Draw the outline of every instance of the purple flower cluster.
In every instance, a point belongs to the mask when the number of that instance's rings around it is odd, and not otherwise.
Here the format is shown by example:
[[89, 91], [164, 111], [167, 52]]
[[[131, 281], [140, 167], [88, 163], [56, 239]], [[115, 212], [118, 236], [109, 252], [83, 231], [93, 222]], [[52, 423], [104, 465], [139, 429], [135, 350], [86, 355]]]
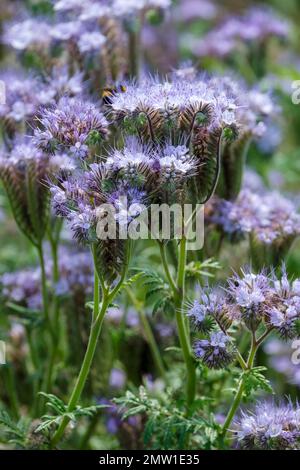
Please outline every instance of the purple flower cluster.
[[287, 382], [300, 388], [300, 368], [297, 360], [293, 363], [293, 354], [296, 352], [293, 346], [292, 342], [283, 342], [276, 338], [272, 338], [264, 345], [264, 350], [268, 356], [268, 365], [274, 370], [280, 374], [282, 374]]
[[[117, 149], [110, 153], [106, 161], [106, 166], [114, 170], [122, 172], [125, 177], [129, 178], [140, 173], [156, 173], [156, 180], [158, 185], [163, 185], [164, 182], [172, 180], [188, 178], [196, 171], [196, 163], [189, 153], [189, 149], [184, 145], [174, 146], [170, 144], [161, 147], [153, 148], [141, 144], [138, 139], [131, 137], [126, 140], [124, 149]], [[160, 182], [158, 183], [157, 179], [160, 175]]]
[[49, 48], [51, 41], [51, 28], [49, 23], [40, 18], [27, 18], [25, 20], [11, 23], [6, 25], [3, 37], [3, 42], [16, 50], [21, 51], [28, 49], [43, 50]]
[[[6, 100], [5, 104], [0, 104], [0, 119], [4, 120], [5, 124], [10, 124], [9, 129], [19, 123], [26, 123], [32, 126], [34, 116], [37, 114], [40, 107], [47, 107], [62, 95], [75, 96], [83, 91], [82, 74], [78, 73], [72, 76], [69, 75], [66, 68], [59, 67], [53, 69], [51, 74], [46, 81], [31, 75], [26, 75], [25, 72], [18, 70], [11, 70], [1, 73], [0, 78], [5, 83], [6, 93]], [[32, 130], [29, 125], [28, 132]]]
[[228, 201], [217, 199], [212, 203], [212, 207], [208, 220], [219, 226], [227, 234], [232, 238], [239, 238], [243, 235], [250, 234], [254, 239], [262, 244], [280, 246], [293, 240], [300, 234], [300, 214], [298, 214], [294, 203], [277, 192], [273, 191], [262, 190], [258, 192], [246, 187], [240, 193], [238, 197], [235, 201]]
[[34, 269], [28, 269], [10, 273], [3, 274], [0, 279], [1, 291], [1, 296], [8, 302], [19, 304], [34, 310], [40, 310], [42, 307], [42, 297], [40, 283], [41, 285], [41, 272], [39, 268]]
[[231, 128], [233, 133], [241, 136], [246, 134], [250, 137], [261, 137], [266, 130], [267, 119], [279, 110], [269, 94], [255, 89], [249, 89], [230, 77], [217, 77], [206, 80], [198, 76], [196, 72], [187, 75], [179, 70], [173, 73], [173, 80], [161, 83], [156, 80], [146, 80], [138, 84], [134, 83], [127, 83], [125, 92], [117, 93], [111, 99], [110, 109], [112, 117], [118, 121], [122, 122], [127, 131], [137, 128], [143, 128], [145, 124], [150, 127], [150, 137], [169, 132], [172, 127], [177, 128], [189, 134], [194, 127], [203, 126], [210, 132], [218, 128], [222, 129]]
[[[43, 55], [50, 53], [50, 48], [58, 43], [66, 43], [73, 46], [82, 54], [94, 52], [99, 53], [106, 40], [105, 36], [99, 30], [99, 26], [94, 22], [87, 23], [79, 20], [75, 15], [66, 21], [61, 21], [59, 14], [53, 22], [39, 18], [27, 18], [6, 24], [3, 36], [3, 43], [19, 51], [32, 50]], [[82, 1], [80, 5], [85, 5]]]
[[[93, 282], [93, 273], [91, 256], [89, 252], [77, 252], [62, 247], [59, 253], [59, 269], [60, 277], [59, 282], [54, 286], [52, 282], [52, 271], [53, 263], [51, 258], [46, 257], [46, 274], [49, 285], [51, 284], [57, 295], [75, 295], [79, 292], [83, 292], [87, 296], [91, 294]], [[42, 309], [41, 276], [41, 272], [40, 268], [33, 268], [4, 274], [0, 278], [1, 294], [5, 301], [19, 304], [31, 309], [38, 310]]]
[[105, 1], [99, 0], [86, 0], [84, 3], [77, 0], [57, 0], [55, 3], [55, 10], [58, 11], [76, 12], [79, 14], [79, 18], [83, 21], [94, 19], [101, 19], [105, 17], [115, 17], [127, 18], [134, 14], [141, 12], [144, 12], [150, 9], [164, 9], [169, 8], [171, 4], [171, 0], [109, 0]]
[[287, 38], [289, 31], [289, 26], [288, 22], [279, 17], [269, 8], [250, 8], [242, 16], [230, 17], [214, 29], [208, 32], [206, 36], [195, 46], [195, 53], [199, 56], [209, 57], [213, 56], [223, 58], [235, 51], [240, 50], [243, 43], [251, 43], [256, 42], [261, 43], [267, 41], [270, 37]]
[[115, 94], [111, 100], [111, 108], [112, 114], [116, 119], [125, 118], [125, 125], [128, 120], [137, 120], [146, 114], [151, 117], [151, 113], [156, 116], [156, 124], [157, 130], [167, 122], [171, 123], [175, 121], [178, 126], [184, 127], [187, 121], [189, 125], [193, 124], [186, 114], [187, 110], [193, 110], [193, 114], [196, 121], [204, 120], [205, 123], [213, 121], [215, 126], [225, 127], [237, 123], [237, 112], [238, 104], [236, 96], [232, 97], [232, 93], [227, 91], [222, 83], [217, 83], [215, 79], [209, 80], [203, 80], [199, 78], [193, 80], [182, 80], [166, 81], [161, 83], [157, 80], [144, 80], [137, 85], [136, 83], [127, 83], [125, 92]]
[[295, 279], [292, 283], [288, 280], [285, 269], [283, 266], [281, 277], [276, 277], [274, 273], [269, 277], [263, 272], [258, 274], [254, 274], [249, 271], [242, 271], [242, 276], [234, 275], [228, 282], [228, 286], [229, 302], [238, 307], [241, 313], [241, 317], [249, 329], [254, 331], [263, 319], [267, 326], [275, 330], [283, 339], [296, 337], [300, 313], [299, 279]]
[[240, 418], [235, 424], [236, 428], [234, 432], [238, 446], [243, 449], [266, 450], [300, 450], [300, 409], [298, 405], [293, 406], [291, 402], [278, 405], [274, 403], [263, 402], [258, 404], [252, 412], [243, 412]]
[[194, 350], [195, 356], [203, 362], [207, 366], [212, 369], [217, 369], [224, 368], [232, 362], [235, 356], [235, 349], [229, 336], [221, 331], [212, 332], [209, 339], [205, 339], [196, 341], [194, 345]]
[[17, 123], [22, 121], [31, 119], [34, 115], [41, 104], [47, 104], [50, 98], [45, 96], [45, 88], [40, 81], [32, 77], [25, 76], [24, 73], [17, 71], [8, 71], [1, 74], [0, 79], [5, 83], [6, 91], [6, 104], [0, 104], [0, 118], [9, 120], [10, 122]]
[[60, 148], [67, 150], [81, 158], [87, 157], [88, 151], [88, 145], [93, 142], [94, 143], [102, 139], [105, 139], [108, 133], [108, 123], [105, 117], [94, 104], [79, 98], [66, 97], [62, 97], [57, 104], [43, 109], [40, 114], [39, 120], [40, 128], [35, 130], [35, 141], [37, 145], [45, 150], [50, 151]]
[[102, 210], [105, 204], [111, 205], [115, 212], [112, 214], [119, 227], [127, 225], [146, 208], [145, 203], [150, 199], [159, 202], [165, 198], [176, 197], [176, 189], [182, 190], [185, 180], [192, 175], [195, 168], [194, 160], [188, 153], [188, 149], [184, 146], [173, 146], [169, 145], [158, 147], [154, 150], [149, 147], [144, 147], [135, 140], [131, 138], [122, 150], [112, 150], [104, 163], [90, 165], [90, 169], [85, 172], [80, 172], [57, 184], [51, 185], [52, 201], [55, 213], [68, 219], [71, 229], [78, 240], [85, 241], [95, 240], [96, 223], [106, 214]]
[[[192, 319], [195, 329], [203, 333], [208, 333], [213, 329], [210, 339], [196, 342], [194, 350], [197, 357], [210, 367], [222, 367], [222, 363], [226, 364], [226, 360], [233, 356], [230, 339], [226, 333], [232, 324], [243, 324], [254, 333], [263, 322], [267, 329], [276, 331], [281, 338], [286, 339], [296, 337], [299, 329], [300, 315], [300, 281], [297, 279], [292, 282], [288, 280], [284, 266], [280, 278], [272, 272], [269, 276], [264, 271], [254, 275], [249, 269], [241, 271], [241, 275], [235, 274], [229, 279], [222, 295], [216, 288], [201, 290], [200, 298], [187, 305], [185, 312]], [[222, 344], [222, 349], [217, 344], [219, 339]], [[216, 363], [209, 361], [216, 356]], [[214, 345], [217, 353], [212, 354]], [[220, 350], [220, 362], [218, 362], [218, 354]], [[225, 346], [230, 346], [228, 351]]]
[[91, 256], [89, 252], [72, 250], [61, 247], [59, 254], [59, 281], [55, 288], [55, 290], [58, 295], [64, 295], [72, 293], [74, 295], [79, 292], [83, 292], [85, 296], [89, 296], [92, 292], [93, 280], [93, 272]]

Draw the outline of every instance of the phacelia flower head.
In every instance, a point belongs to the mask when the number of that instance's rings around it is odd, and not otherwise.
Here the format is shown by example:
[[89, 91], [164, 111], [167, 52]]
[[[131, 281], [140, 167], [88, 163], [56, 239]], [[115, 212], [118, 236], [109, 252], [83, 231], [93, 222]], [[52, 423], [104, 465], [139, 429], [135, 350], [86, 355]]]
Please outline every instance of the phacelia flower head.
[[[45, 265], [47, 281], [52, 290], [56, 292], [56, 295], [62, 296], [71, 295], [78, 300], [81, 296], [85, 304], [86, 297], [92, 293], [93, 279], [93, 273], [91, 256], [89, 252], [81, 251], [77, 251], [72, 248], [61, 247], [59, 251], [59, 282], [53, 286], [52, 272], [53, 268], [53, 262], [46, 252], [45, 261]], [[29, 308], [35, 310], [40, 310], [42, 306], [41, 277], [41, 271], [39, 267], [29, 269], [6, 273], [0, 276], [0, 284], [1, 294], [5, 302], [15, 303]]]
[[91, 142], [95, 142], [105, 138], [108, 133], [108, 124], [106, 119], [98, 108], [92, 103], [76, 98], [62, 97], [57, 104], [49, 108], [45, 108], [41, 111], [39, 119], [40, 128], [35, 131], [35, 143], [45, 150], [50, 151], [60, 147], [71, 150], [69, 151], [80, 158], [85, 158], [88, 153], [88, 147]]
[[299, 278], [289, 282], [284, 265], [281, 274], [276, 276], [273, 271], [268, 274], [265, 270], [254, 274], [249, 268], [241, 269], [241, 274], [235, 274], [228, 280], [226, 285], [219, 289], [209, 289], [201, 290], [200, 295], [194, 302], [188, 303], [185, 309], [185, 313], [192, 318], [195, 327], [201, 331], [206, 324], [207, 319], [213, 319], [213, 325], [218, 325], [223, 332], [227, 332], [233, 323], [237, 324], [243, 323], [249, 330], [254, 332], [263, 322], [267, 329], [274, 330], [284, 339], [294, 338], [299, 330], [300, 310], [300, 283]]
[[[146, 195], [142, 189], [132, 185], [124, 180], [120, 180], [103, 164], [93, 163], [88, 171], [82, 172], [78, 171], [64, 180], [60, 180], [55, 184], [50, 185], [53, 207], [56, 214], [66, 218], [75, 238], [80, 242], [88, 244], [95, 243], [97, 247], [97, 253], [103, 274], [109, 281], [113, 281], [120, 272], [125, 261], [127, 230], [129, 225], [145, 208], [144, 204]], [[119, 234], [125, 232], [124, 238]]]
[[269, 302], [271, 293], [271, 286], [270, 279], [264, 273], [254, 274], [248, 268], [247, 272], [242, 270], [242, 275], [240, 276], [236, 274], [228, 281], [228, 292], [234, 303], [240, 308], [244, 322], [249, 329], [255, 331], [262, 319]]
[[40, 310], [42, 307], [41, 280], [40, 282], [41, 276], [40, 268], [33, 269], [28, 269], [4, 274], [0, 277], [1, 295], [5, 302], [9, 302], [24, 306], [33, 310]]
[[284, 264], [283, 264], [281, 277], [277, 277], [273, 276], [274, 303], [271, 304], [266, 313], [267, 319], [267, 323], [285, 340], [296, 337], [299, 332], [300, 306], [300, 297], [299, 280], [297, 279], [292, 282], [289, 281]]
[[193, 80], [182, 80], [166, 81], [161, 83], [157, 80], [145, 80], [138, 84], [128, 83], [125, 91], [115, 94], [111, 100], [111, 112], [113, 117], [118, 120], [123, 120], [124, 125], [128, 127], [128, 122], [134, 122], [137, 127], [148, 128], [149, 137], [154, 136], [173, 127], [178, 126], [189, 133], [195, 124], [199, 123], [207, 125], [216, 119], [216, 125], [226, 126], [235, 123], [237, 106], [236, 99], [230, 94], [226, 94], [225, 88], [221, 93], [219, 88], [215, 86], [214, 82], [197, 78]]
[[148, 171], [154, 166], [156, 153], [151, 147], [142, 145], [138, 139], [134, 137], [128, 137], [123, 148], [121, 149], [115, 149], [110, 152], [106, 161], [106, 166], [114, 171], [123, 171], [125, 175], [129, 176], [143, 173], [147, 168]]
[[196, 160], [190, 157], [189, 150], [185, 145], [174, 146], [172, 145], [166, 145], [162, 150], [162, 152], [156, 160], [157, 166], [163, 178], [167, 181], [174, 180], [177, 178], [187, 178], [191, 176], [196, 170]]
[[204, 364], [210, 368], [215, 369], [225, 368], [227, 366], [232, 362], [235, 356], [235, 349], [231, 341], [230, 337], [221, 331], [213, 331], [210, 336], [209, 339], [205, 339], [196, 341], [194, 345], [194, 351], [196, 358], [200, 359]]
[[192, 302], [187, 303], [185, 310], [186, 310], [186, 315], [191, 318], [196, 330], [204, 333], [210, 331], [214, 324], [216, 318], [218, 319], [222, 316], [223, 302], [220, 297], [220, 293], [216, 291], [213, 291], [207, 288], [202, 290], [200, 294], [200, 300], [196, 299]]
[[300, 386], [300, 370], [299, 365], [296, 364], [297, 361], [292, 360], [293, 353], [295, 352], [295, 348], [293, 346], [293, 341], [284, 342], [277, 338], [273, 337], [265, 345], [264, 350], [268, 357], [268, 366], [278, 373], [283, 375], [285, 380], [288, 384], [295, 385], [298, 389]]
[[71, 76], [66, 66], [61, 66], [57, 67], [53, 67], [51, 73], [46, 82], [49, 94], [51, 91], [53, 99], [57, 100], [63, 96], [68, 96], [73, 97], [78, 95], [82, 95], [84, 88], [83, 77], [83, 73], [77, 72], [72, 75]]
[[22, 51], [28, 49], [33, 49], [42, 50], [48, 47], [51, 42], [51, 28], [49, 24], [39, 18], [30, 18], [25, 20], [7, 24], [3, 36], [4, 43], [19, 51]]
[[146, 193], [154, 202], [159, 201], [163, 201], [178, 200], [179, 194], [182, 199], [186, 182], [194, 175], [197, 169], [197, 163], [185, 145], [179, 145], [175, 146], [169, 143], [153, 146], [149, 144], [142, 144], [140, 140], [134, 137], [130, 137], [125, 140], [125, 146], [121, 149], [116, 149], [109, 152], [108, 157], [105, 163], [105, 167], [118, 179], [124, 178], [133, 185]]
[[252, 412], [243, 412], [240, 418], [235, 425], [236, 429], [234, 432], [238, 446], [243, 449], [264, 450], [299, 450], [300, 446], [300, 409], [298, 405], [293, 406], [291, 402], [279, 404], [264, 402], [258, 404]]
[[195, 52], [202, 57], [206, 57], [213, 56], [222, 58], [226, 57], [235, 51], [239, 51], [242, 44], [250, 44], [254, 42], [263, 43], [272, 37], [276, 37], [280, 39], [284, 39], [288, 36], [289, 30], [289, 26], [288, 22], [277, 16], [270, 8], [251, 8], [242, 15], [238, 16], [230, 16], [222, 23], [212, 30], [207, 33], [195, 47]]
[[254, 191], [245, 185], [235, 201], [216, 200], [209, 216], [210, 221], [215, 223], [227, 235], [232, 239], [239, 239], [248, 235], [254, 240], [254, 246], [261, 245], [267, 248], [274, 248], [278, 254], [280, 250], [286, 251], [290, 246], [292, 242], [300, 233], [300, 216], [295, 205], [292, 201], [275, 191], [268, 191], [263, 187], [257, 191]]
[[0, 104], [0, 118], [5, 124], [9, 133], [15, 130], [19, 123], [25, 122], [32, 123], [32, 120], [37, 111], [39, 106], [48, 104], [52, 100], [53, 95], [47, 93], [47, 86], [40, 80], [32, 76], [25, 75], [24, 72], [16, 70], [8, 70], [0, 75], [0, 79], [5, 83], [6, 93], [6, 100], [5, 104]]
[[16, 221], [20, 228], [30, 240], [33, 244], [38, 245], [44, 236], [48, 220], [49, 210], [49, 191], [46, 183], [47, 179], [55, 170], [48, 155], [34, 145], [31, 140], [22, 137], [15, 140], [10, 150], [3, 150], [0, 156], [0, 176], [8, 196], [11, 207]]

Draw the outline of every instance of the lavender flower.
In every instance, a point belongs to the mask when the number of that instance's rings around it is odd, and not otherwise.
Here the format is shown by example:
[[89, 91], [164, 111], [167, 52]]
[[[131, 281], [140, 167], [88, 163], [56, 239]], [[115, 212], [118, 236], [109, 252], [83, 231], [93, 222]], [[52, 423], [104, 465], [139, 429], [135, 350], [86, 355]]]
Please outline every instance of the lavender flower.
[[6, 104], [0, 104], [0, 119], [4, 120], [9, 126], [9, 130], [12, 126], [14, 128], [18, 123], [31, 120], [36, 113], [40, 105], [49, 103], [53, 97], [52, 92], [50, 95], [46, 92], [47, 88], [41, 81], [31, 76], [26, 76], [24, 72], [11, 70], [1, 74], [0, 79], [4, 81], [6, 88]]
[[128, 137], [125, 142], [124, 148], [120, 149], [116, 149], [110, 152], [106, 161], [106, 166], [112, 170], [124, 172], [124, 177], [141, 173], [142, 174], [146, 169], [150, 170], [150, 168], [155, 166], [155, 162], [154, 158], [156, 155], [155, 151], [148, 146], [143, 146], [137, 138], [133, 137]]
[[82, 54], [88, 53], [96, 51], [99, 52], [101, 47], [105, 43], [106, 39], [100, 32], [86, 32], [81, 35], [79, 39], [78, 44], [79, 49]]
[[289, 31], [289, 24], [281, 18], [277, 17], [275, 13], [270, 9], [266, 8], [250, 8], [243, 16], [230, 17], [223, 23], [212, 30], [199, 42], [195, 49], [198, 56], [205, 57], [213, 56], [222, 58], [228, 56], [233, 52], [240, 49], [241, 43], [251, 43], [256, 42], [263, 43], [271, 37], [286, 38]]
[[153, 133], [162, 131], [162, 127], [168, 123], [170, 127], [178, 125], [182, 128], [188, 127], [189, 131], [193, 123], [193, 119], [201, 120], [207, 124], [215, 119], [215, 125], [226, 126], [236, 122], [236, 111], [237, 107], [236, 98], [232, 99], [231, 95], [227, 94], [225, 89], [220, 90], [212, 80], [205, 81], [198, 78], [192, 81], [188, 80], [176, 80], [173, 82], [168, 82], [160, 83], [156, 80], [146, 80], [138, 85], [131, 83], [127, 84], [125, 92], [119, 93], [112, 97], [111, 102], [111, 108], [112, 114], [117, 120], [126, 118], [125, 123], [133, 120], [137, 125], [142, 124], [141, 119], [143, 115], [149, 118], [145, 122]]
[[281, 249], [288, 248], [293, 240], [300, 234], [300, 217], [293, 202], [274, 191], [267, 191], [261, 183], [253, 192], [253, 184], [251, 187], [246, 181], [244, 187], [235, 201], [227, 201], [218, 199], [213, 202], [209, 212], [208, 220], [216, 224], [226, 234], [232, 239], [239, 239], [248, 234], [252, 237], [255, 243], [268, 247], [276, 247], [277, 252]]
[[267, 321], [279, 334], [283, 339], [288, 339], [296, 337], [298, 333], [298, 325], [300, 317], [300, 300], [299, 281], [298, 279], [291, 283], [288, 279], [284, 265], [282, 268], [282, 277], [278, 279], [274, 277], [273, 282], [275, 296], [279, 296], [275, 306], [271, 305], [267, 312]]
[[219, 294], [208, 289], [207, 289], [200, 292], [200, 301], [197, 299], [192, 302], [188, 303], [186, 307], [186, 313], [188, 317], [191, 317], [196, 329], [204, 333], [210, 331], [213, 326], [214, 322], [214, 318], [219, 318], [222, 312], [223, 305]]
[[191, 177], [193, 173], [195, 173], [197, 164], [195, 159], [191, 158], [188, 148], [185, 146], [178, 146], [168, 145], [162, 149], [162, 154], [156, 159], [157, 165], [162, 176], [165, 181], [171, 181], [173, 180]]
[[[78, 293], [88, 296], [92, 293], [93, 279], [92, 259], [89, 252], [81, 251], [77, 251], [73, 249], [68, 249], [61, 247], [59, 254], [59, 268], [60, 278], [58, 283], [55, 287], [56, 293], [60, 295], [72, 294], [74, 296], [78, 297]], [[51, 264], [49, 260], [47, 264]]]
[[206, 20], [210, 20], [214, 19], [217, 13], [217, 7], [215, 3], [210, 0], [201, 0], [199, 4], [199, 0], [181, 0], [178, 5], [175, 11], [176, 19], [180, 21], [188, 22], [193, 21], [200, 19]]
[[39, 149], [29, 140], [25, 138], [19, 138], [14, 141], [10, 151], [4, 150], [0, 155], [0, 176], [4, 185], [15, 219], [20, 229], [35, 246], [39, 245], [45, 234], [49, 213], [49, 191], [45, 182], [55, 170], [51, 163], [49, 156]]
[[297, 334], [300, 315], [300, 298], [299, 279], [295, 279], [292, 283], [288, 279], [283, 265], [281, 277], [276, 277], [273, 271], [269, 276], [265, 271], [255, 274], [248, 268], [241, 271], [241, 275], [235, 274], [227, 281], [227, 285], [223, 289], [223, 295], [215, 289], [200, 291], [200, 298], [187, 305], [184, 312], [193, 319], [195, 325], [200, 331], [204, 331], [203, 327], [208, 318], [213, 320], [223, 331], [227, 331], [234, 321], [237, 324], [243, 322], [250, 331], [256, 331], [259, 325], [263, 322], [267, 328], [273, 329], [284, 339], [292, 338]]
[[115, 390], [121, 389], [124, 387], [126, 380], [126, 376], [123, 370], [117, 368], [113, 368], [111, 371], [109, 380], [109, 384], [112, 389], [117, 389]]
[[[122, 268], [126, 251], [127, 230], [129, 225], [144, 208], [145, 192], [141, 189], [117, 178], [102, 164], [92, 164], [89, 170], [83, 173], [79, 171], [73, 176], [69, 177], [65, 180], [49, 186], [52, 194], [53, 207], [57, 215], [64, 216], [67, 220], [75, 239], [82, 243], [95, 243], [98, 248], [97, 252], [103, 275], [113, 282]], [[108, 224], [108, 217], [110, 221], [110, 232], [106, 232], [104, 237], [97, 231], [104, 220], [104, 225]], [[125, 236], [121, 235], [125, 232]]]
[[112, 307], [108, 309], [107, 316], [108, 321], [117, 326], [121, 325], [123, 318], [125, 321], [127, 326], [133, 329], [139, 327], [140, 323], [139, 316], [137, 311], [131, 308], [130, 307], [124, 316], [124, 312], [121, 309], [117, 308], [112, 308]]
[[23, 21], [13, 23], [6, 26], [3, 37], [4, 43], [7, 44], [17, 50], [22, 51], [30, 48], [39, 50], [43, 51], [45, 48], [49, 47], [51, 40], [51, 34], [50, 36], [51, 29], [50, 25], [44, 21], [40, 19], [31, 18]]
[[[45, 261], [47, 282], [58, 295], [62, 296], [69, 295], [76, 297], [78, 302], [79, 295], [88, 296], [92, 293], [93, 279], [93, 273], [91, 256], [89, 252], [79, 252], [62, 246], [59, 252], [59, 274], [60, 279], [57, 285], [53, 285], [52, 276], [53, 263], [52, 258], [47, 255]], [[0, 278], [1, 294], [5, 301], [18, 304], [34, 310], [39, 310], [42, 308], [41, 277], [41, 269], [39, 267], [3, 274]]]
[[300, 386], [300, 370], [299, 365], [295, 364], [292, 360], [292, 356], [295, 350], [292, 346], [293, 346], [291, 341], [287, 342], [284, 342], [279, 339], [275, 338], [271, 338], [265, 345], [264, 350], [268, 356], [268, 365], [277, 372], [283, 375], [286, 381], [290, 384], [295, 385], [298, 389]]
[[194, 346], [194, 350], [195, 356], [201, 360], [204, 364], [210, 368], [214, 369], [218, 369], [223, 368], [230, 364], [233, 361], [235, 354], [234, 348], [229, 337], [221, 331], [212, 332], [209, 339], [199, 340], [195, 342]]
[[44, 108], [39, 119], [40, 124], [40, 128], [35, 131], [35, 142], [42, 148], [46, 150], [51, 150], [61, 146], [66, 149], [70, 149], [71, 153], [81, 158], [86, 158], [88, 151], [88, 145], [91, 140], [95, 141], [106, 138], [108, 131], [108, 125], [107, 121], [103, 115], [94, 104], [76, 98], [62, 97], [56, 105], [49, 108]]
[[54, 0], [54, 10], [57, 11], [67, 11], [71, 10], [76, 11], [80, 11], [83, 7], [83, 2], [79, 0]]
[[78, 21], [68, 21], [66, 22], [58, 23], [53, 26], [51, 30], [51, 34], [53, 39], [55, 40], [62, 41], [67, 41], [74, 40], [80, 36], [81, 32], [81, 23]]
[[53, 99], [57, 100], [62, 96], [68, 96], [73, 97], [77, 95], [81, 95], [84, 90], [83, 77], [83, 73], [77, 71], [74, 75], [70, 75], [67, 66], [58, 66], [52, 68], [51, 75], [47, 79], [46, 83], [48, 88], [52, 93]]
[[120, 17], [127, 18], [133, 15], [138, 13], [140, 11], [146, 11], [150, 9], [165, 9], [169, 8], [171, 4], [171, 0], [113, 0], [112, 4], [112, 8], [115, 15]]
[[237, 440], [238, 446], [244, 449], [267, 450], [295, 450], [300, 448], [300, 410], [298, 404], [294, 407], [291, 402], [284, 404], [279, 404], [263, 402], [258, 404], [252, 413], [244, 412], [236, 423], [237, 430], [234, 433]]
[[22, 305], [33, 310], [41, 310], [42, 306], [42, 297], [40, 285], [41, 272], [39, 267], [35, 269], [28, 269], [10, 273], [3, 274], [0, 279], [1, 290], [1, 294], [5, 301]]
[[228, 292], [234, 303], [241, 309], [242, 317], [246, 325], [251, 331], [255, 331], [262, 320], [264, 314], [269, 302], [269, 298], [272, 293], [271, 283], [269, 278], [264, 273], [254, 274], [249, 270], [245, 271], [242, 270], [242, 276], [234, 275], [228, 282]]

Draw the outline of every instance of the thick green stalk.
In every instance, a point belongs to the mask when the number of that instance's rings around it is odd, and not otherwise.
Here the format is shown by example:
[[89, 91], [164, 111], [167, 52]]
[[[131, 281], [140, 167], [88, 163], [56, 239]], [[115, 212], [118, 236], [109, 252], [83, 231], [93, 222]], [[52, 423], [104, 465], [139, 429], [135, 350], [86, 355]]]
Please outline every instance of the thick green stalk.
[[15, 419], [19, 419], [19, 410], [20, 408], [17, 394], [17, 390], [15, 378], [13, 369], [11, 364], [6, 364], [3, 368], [4, 370], [5, 382], [7, 390], [7, 394], [10, 401], [11, 409], [12, 412]]
[[172, 288], [173, 292], [177, 292], [177, 287], [175, 282], [170, 272], [167, 258], [166, 253], [165, 246], [163, 242], [159, 242], [159, 245], [162, 263], [165, 271], [166, 276], [171, 288]]
[[186, 326], [185, 318], [182, 311], [183, 304], [185, 297], [185, 278], [186, 256], [186, 240], [184, 236], [180, 241], [179, 250], [178, 268], [177, 277], [177, 293], [175, 296], [176, 318], [178, 334], [181, 347], [186, 366], [187, 372], [186, 395], [187, 393], [187, 408], [189, 409], [194, 402], [196, 390], [196, 382], [195, 363], [192, 354], [189, 337]]
[[41, 244], [37, 246], [37, 248], [41, 270], [41, 286], [42, 290], [43, 310], [45, 322], [50, 332], [52, 336], [54, 334], [53, 333], [49, 315], [49, 302], [47, 284], [47, 279], [45, 267], [44, 255], [43, 251], [42, 244]]
[[[106, 295], [103, 297], [100, 312], [99, 309], [99, 280], [97, 274], [95, 274], [94, 291], [94, 299], [93, 318], [88, 345], [78, 378], [68, 403], [67, 410], [68, 412], [72, 412], [76, 408], [88, 376], [94, 355], [96, 348], [98, 339], [100, 334], [104, 316], [106, 312], [109, 303], [109, 299]], [[66, 415], [61, 422], [56, 432], [53, 437], [51, 444], [53, 448], [58, 444], [70, 420]]]
[[176, 284], [170, 273], [165, 251], [165, 246], [161, 243], [159, 243], [162, 262], [167, 279], [173, 292], [176, 312], [176, 319], [178, 336], [184, 359], [186, 366], [187, 375], [186, 390], [186, 394], [187, 408], [189, 409], [194, 402], [196, 389], [196, 384], [195, 363], [192, 354], [189, 337], [184, 317], [182, 312], [182, 308], [185, 296], [185, 278], [186, 256], [186, 240], [184, 236], [180, 241], [179, 248], [178, 267]]
[[[244, 369], [234, 400], [229, 411], [222, 429], [222, 435], [224, 439], [231, 423], [240, 404], [242, 400], [246, 377], [245, 373], [245, 369]], [[250, 371], [253, 367], [256, 353], [260, 345], [268, 335], [272, 329], [271, 327], [264, 332], [260, 338], [256, 339], [254, 332], [252, 335], [252, 339], [251, 346], [246, 366], [247, 366], [246, 370]]]
[[[127, 252], [127, 258], [120, 280], [110, 293], [109, 290], [105, 285], [103, 279], [101, 279], [101, 286], [103, 286], [101, 308], [100, 307], [100, 298], [99, 293], [100, 285], [99, 276], [96, 267], [96, 263], [97, 263], [95, 250], [93, 246], [94, 268], [94, 300], [92, 322], [88, 344], [82, 366], [67, 406], [67, 412], [72, 412], [76, 407], [78, 403], [85, 385], [92, 363], [96, 349], [104, 318], [106, 312], [108, 307], [115, 297], [121, 288], [127, 272], [128, 268], [130, 252], [130, 245]], [[69, 416], [64, 416], [60, 424], [51, 441], [51, 447], [53, 448], [59, 443], [70, 420]]]

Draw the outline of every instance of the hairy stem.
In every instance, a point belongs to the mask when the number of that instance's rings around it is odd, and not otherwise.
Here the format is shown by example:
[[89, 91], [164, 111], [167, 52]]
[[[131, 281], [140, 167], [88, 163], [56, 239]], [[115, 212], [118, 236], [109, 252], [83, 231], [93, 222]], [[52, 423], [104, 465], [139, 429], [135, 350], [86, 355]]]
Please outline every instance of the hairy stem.
[[47, 281], [44, 256], [42, 244], [39, 244], [37, 247], [41, 270], [41, 287], [42, 291], [43, 309], [44, 316], [45, 322], [50, 332], [52, 336], [54, 334], [53, 333], [49, 315], [49, 301], [47, 285]]
[[167, 279], [173, 292], [176, 312], [176, 321], [179, 340], [186, 366], [187, 375], [186, 390], [186, 395], [187, 409], [189, 409], [193, 403], [195, 398], [196, 384], [195, 363], [192, 355], [189, 337], [184, 317], [182, 312], [182, 308], [185, 296], [185, 279], [186, 257], [186, 240], [184, 236], [180, 241], [179, 248], [178, 267], [176, 284], [170, 273], [166, 256], [164, 244], [159, 243], [162, 262]]
[[[246, 377], [244, 373], [240, 380], [238, 388], [234, 399], [225, 421], [222, 430], [222, 435], [224, 439], [231, 423], [240, 404], [242, 400]], [[252, 333], [252, 337], [251, 346], [248, 358], [246, 365], [246, 370], [243, 366], [243, 372], [249, 371], [253, 368], [256, 353], [260, 345], [268, 335], [273, 328], [268, 328], [262, 335], [259, 339], [256, 339], [255, 334], [256, 333]]]
[[[99, 292], [100, 288], [99, 275], [96, 268], [96, 256], [94, 247], [93, 246], [94, 268], [94, 300], [92, 322], [88, 344], [79, 374], [68, 403], [67, 408], [68, 413], [72, 412], [77, 406], [86, 382], [93, 360], [102, 326], [105, 314], [109, 305], [114, 299], [122, 285], [126, 275], [128, 267], [130, 249], [128, 249], [127, 260], [124, 267], [122, 275], [120, 280], [111, 292], [105, 287], [103, 279], [100, 284], [106, 288], [102, 291], [101, 308], [99, 303], [100, 299]], [[65, 415], [53, 437], [51, 443], [52, 448], [56, 446], [60, 441], [71, 418]]]

